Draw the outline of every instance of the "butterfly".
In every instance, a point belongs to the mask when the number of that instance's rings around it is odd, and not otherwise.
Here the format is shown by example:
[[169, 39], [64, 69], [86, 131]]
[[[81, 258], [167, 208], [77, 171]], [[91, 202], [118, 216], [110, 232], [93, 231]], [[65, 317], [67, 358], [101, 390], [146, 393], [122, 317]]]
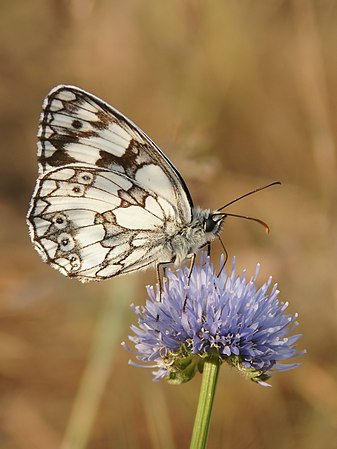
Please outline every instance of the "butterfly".
[[119, 275], [133, 272], [154, 265], [171, 262], [179, 263], [189, 255], [194, 255], [218, 236], [227, 215], [219, 210], [213, 211], [194, 207], [190, 193], [180, 173], [160, 149], [137, 125], [101, 99], [75, 86], [59, 85], [50, 91], [44, 101], [39, 124], [37, 150], [39, 174], [27, 216], [27, 222], [32, 243], [44, 261], [68, 277], [76, 278], [83, 282], [106, 279]]

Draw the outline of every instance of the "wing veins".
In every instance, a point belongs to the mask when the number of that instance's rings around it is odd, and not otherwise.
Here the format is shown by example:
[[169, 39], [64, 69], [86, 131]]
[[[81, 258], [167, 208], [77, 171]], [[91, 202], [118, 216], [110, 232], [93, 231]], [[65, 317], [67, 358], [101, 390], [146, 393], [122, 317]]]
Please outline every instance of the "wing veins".
[[[65, 104], [70, 104], [77, 109], [81, 109], [87, 112], [91, 113], [95, 113], [94, 111], [84, 107], [83, 104], [88, 103], [95, 108], [96, 112], [103, 109], [101, 107], [97, 107], [97, 103], [90, 103], [92, 102], [88, 99], [92, 100], [88, 95], [87, 99], [80, 95], [78, 91], [75, 91], [77, 96], [80, 98], [80, 102], [79, 102], [77, 97], [73, 100], [67, 100], [61, 99], [56, 95], [60, 92], [55, 92], [55, 94], [51, 97], [49, 102], [48, 103], [45, 108], [45, 111], [52, 113], [50, 114], [56, 113], [51, 109], [51, 105], [54, 100], [57, 100], [61, 102], [63, 106], [63, 110], [65, 110], [66, 109]], [[74, 91], [73, 89], [65, 89], [67, 90], [71, 90], [71, 92], [75, 92]], [[59, 110], [55, 112], [60, 113]], [[107, 112], [103, 110], [106, 114]]]

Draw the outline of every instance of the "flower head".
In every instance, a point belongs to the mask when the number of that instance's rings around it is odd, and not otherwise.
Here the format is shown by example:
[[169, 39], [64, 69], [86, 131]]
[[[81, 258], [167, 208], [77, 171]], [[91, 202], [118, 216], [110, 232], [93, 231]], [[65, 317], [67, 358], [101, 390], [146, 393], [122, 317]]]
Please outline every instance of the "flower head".
[[283, 303], [278, 300], [277, 284], [271, 288], [272, 277], [258, 289], [256, 282], [259, 270], [259, 264], [253, 277], [247, 281], [245, 271], [240, 275], [236, 275], [234, 259], [230, 276], [223, 269], [218, 276], [208, 256], [202, 253], [199, 265], [195, 265], [190, 276], [188, 267], [175, 271], [167, 270], [163, 291], [160, 296], [159, 287], [147, 287], [148, 299], [144, 307], [131, 306], [138, 317], [138, 326], [131, 326], [134, 335], [129, 337], [135, 348], [132, 352], [136, 354], [139, 363], [132, 362], [134, 365], [154, 368], [155, 381], [165, 377], [170, 383], [181, 383], [190, 380], [198, 370], [202, 372], [204, 362], [207, 357], [217, 357], [235, 367], [254, 381], [264, 385], [266, 380], [271, 377], [273, 371], [279, 371], [294, 368], [299, 364], [281, 364], [280, 362], [301, 354], [296, 351], [295, 343], [301, 335], [287, 336], [297, 325], [297, 315], [288, 315], [284, 313], [289, 303]]

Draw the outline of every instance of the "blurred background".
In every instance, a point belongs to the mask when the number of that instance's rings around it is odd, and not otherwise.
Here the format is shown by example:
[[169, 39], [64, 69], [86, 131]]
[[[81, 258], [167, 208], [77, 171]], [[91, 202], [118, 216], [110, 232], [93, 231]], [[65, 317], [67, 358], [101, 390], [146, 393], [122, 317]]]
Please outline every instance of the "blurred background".
[[[227, 221], [222, 234], [229, 255], [238, 257], [238, 266], [253, 274], [256, 262], [262, 263], [260, 283], [271, 274], [281, 290], [280, 299], [290, 301], [289, 312], [299, 314], [301, 339], [298, 348], [308, 350], [299, 369], [275, 375], [270, 389], [249, 382], [224, 365], [221, 370], [208, 448], [336, 448], [337, 434], [337, 297], [336, 278], [337, 256], [336, 210], [337, 30], [337, 3], [332, 0], [205, 1], [179, 0], [164, 2], [152, 0], [105, 1], [101, 0], [14, 0], [0, 5], [0, 105], [1, 147], [0, 372], [0, 447], [5, 449], [154, 448], [171, 449], [188, 447], [200, 385], [200, 375], [182, 387], [152, 382], [151, 371], [128, 366], [130, 355], [120, 347], [135, 319], [129, 304], [143, 304], [146, 298], [145, 285], [155, 282], [154, 270], [87, 285], [66, 278], [43, 263], [31, 245], [24, 219], [37, 174], [36, 133], [42, 101], [51, 88], [62, 82], [77, 85], [108, 101], [144, 129], [179, 168], [197, 205], [213, 209], [254, 188], [279, 179], [282, 184], [233, 204], [228, 212], [251, 215], [266, 221], [272, 230], [268, 237], [257, 224], [232, 218]], [[219, 243], [212, 246], [215, 259], [220, 252]]]

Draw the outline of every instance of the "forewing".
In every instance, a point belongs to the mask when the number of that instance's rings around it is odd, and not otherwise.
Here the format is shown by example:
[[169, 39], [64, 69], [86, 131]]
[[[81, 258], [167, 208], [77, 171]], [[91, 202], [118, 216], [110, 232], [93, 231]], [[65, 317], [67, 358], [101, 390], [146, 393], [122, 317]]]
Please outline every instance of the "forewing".
[[175, 212], [171, 204], [161, 196], [145, 190], [125, 174], [111, 170], [95, 168], [89, 165], [69, 164], [68, 166], [54, 169], [42, 174], [38, 180], [27, 218], [33, 243], [43, 260], [67, 276], [76, 277], [83, 281], [103, 279], [140, 269], [161, 260], [169, 260], [172, 256], [166, 245], [168, 228], [172, 226]]
[[182, 178], [173, 165], [147, 135], [131, 121], [109, 105], [98, 98], [76, 87], [61, 85], [52, 90], [45, 100], [41, 117], [38, 135], [38, 149], [39, 171], [43, 174], [56, 167], [60, 167], [72, 164], [84, 164], [107, 169], [124, 174], [143, 188], [146, 192], [152, 192], [167, 201], [175, 208], [176, 222], [185, 224], [190, 222], [192, 202], [189, 192]]

